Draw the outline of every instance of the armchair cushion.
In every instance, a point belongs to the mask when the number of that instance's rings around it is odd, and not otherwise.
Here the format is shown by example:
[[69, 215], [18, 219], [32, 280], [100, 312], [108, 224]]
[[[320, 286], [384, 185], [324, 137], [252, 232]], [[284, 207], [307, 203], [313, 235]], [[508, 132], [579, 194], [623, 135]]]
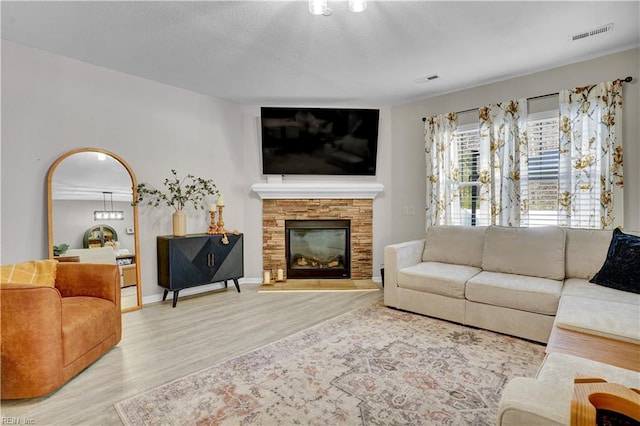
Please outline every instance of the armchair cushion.
[[116, 320], [110, 313], [113, 308], [113, 304], [106, 300], [94, 297], [68, 297], [62, 299], [62, 309], [63, 325], [62, 329], [63, 349], [63, 358], [66, 365], [88, 352], [102, 341], [107, 340], [116, 328]]
[[1, 283], [28, 284], [45, 285], [53, 288], [55, 282], [57, 261], [53, 260], [34, 260], [15, 264], [3, 265], [1, 268]]

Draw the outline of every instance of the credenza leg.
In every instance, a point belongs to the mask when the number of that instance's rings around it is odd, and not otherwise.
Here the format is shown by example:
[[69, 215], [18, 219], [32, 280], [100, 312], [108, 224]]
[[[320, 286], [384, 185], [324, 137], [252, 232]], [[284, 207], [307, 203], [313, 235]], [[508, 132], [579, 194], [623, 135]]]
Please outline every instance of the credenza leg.
[[173, 308], [175, 308], [177, 304], [179, 292], [181, 290], [174, 290], [173, 293], [173, 305], [172, 303]]
[[[236, 288], [238, 293], [239, 291], [240, 293], [240, 290], [239, 283], [237, 278], [234, 278], [233, 280]], [[225, 283], [226, 285], [226, 282]]]
[[163, 295], [162, 301], [165, 301], [168, 294], [169, 290], [165, 289]]

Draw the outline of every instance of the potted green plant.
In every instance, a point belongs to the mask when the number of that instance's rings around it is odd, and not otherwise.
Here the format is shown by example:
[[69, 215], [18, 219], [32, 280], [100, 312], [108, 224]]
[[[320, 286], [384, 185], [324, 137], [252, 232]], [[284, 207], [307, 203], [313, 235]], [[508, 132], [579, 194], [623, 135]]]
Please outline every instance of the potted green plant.
[[210, 179], [197, 178], [190, 174], [180, 179], [177, 174], [176, 170], [171, 170], [172, 177], [164, 180], [164, 190], [157, 189], [147, 183], [141, 183], [137, 185], [137, 202], [140, 203], [146, 202], [147, 205], [157, 207], [163, 204], [174, 208], [173, 219], [173, 236], [182, 236], [186, 235], [186, 216], [183, 210], [186, 205], [191, 203], [195, 209], [204, 209], [203, 201], [205, 197], [219, 194], [215, 183]]
[[55, 256], [59, 256], [63, 254], [68, 250], [69, 246], [68, 244], [64, 243], [61, 244], [53, 246], [53, 255]]

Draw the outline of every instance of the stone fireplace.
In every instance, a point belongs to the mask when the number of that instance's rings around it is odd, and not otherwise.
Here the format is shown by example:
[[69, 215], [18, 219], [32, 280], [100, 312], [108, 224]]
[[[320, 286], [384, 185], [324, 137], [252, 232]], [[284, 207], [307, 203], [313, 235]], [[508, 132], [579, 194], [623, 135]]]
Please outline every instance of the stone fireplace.
[[[382, 184], [375, 183], [353, 184], [267, 184], [253, 184], [252, 189], [262, 197], [263, 253], [263, 269], [273, 273], [280, 268], [287, 272], [287, 231], [285, 226], [288, 221], [345, 221], [349, 223], [349, 236], [347, 254], [344, 261], [350, 263], [343, 269], [348, 270], [352, 279], [371, 279], [373, 270], [373, 199], [383, 188]], [[314, 273], [308, 273], [307, 278], [312, 278]], [[297, 278], [288, 275], [287, 278]]]

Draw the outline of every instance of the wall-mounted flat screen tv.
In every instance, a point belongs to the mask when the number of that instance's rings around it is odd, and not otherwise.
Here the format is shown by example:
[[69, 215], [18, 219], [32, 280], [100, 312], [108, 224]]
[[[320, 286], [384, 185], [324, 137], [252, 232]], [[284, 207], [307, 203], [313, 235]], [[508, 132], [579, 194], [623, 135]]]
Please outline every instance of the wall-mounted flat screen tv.
[[261, 107], [262, 155], [263, 175], [356, 175], [373, 176], [376, 172], [376, 164], [379, 118], [379, 110], [373, 109]]

